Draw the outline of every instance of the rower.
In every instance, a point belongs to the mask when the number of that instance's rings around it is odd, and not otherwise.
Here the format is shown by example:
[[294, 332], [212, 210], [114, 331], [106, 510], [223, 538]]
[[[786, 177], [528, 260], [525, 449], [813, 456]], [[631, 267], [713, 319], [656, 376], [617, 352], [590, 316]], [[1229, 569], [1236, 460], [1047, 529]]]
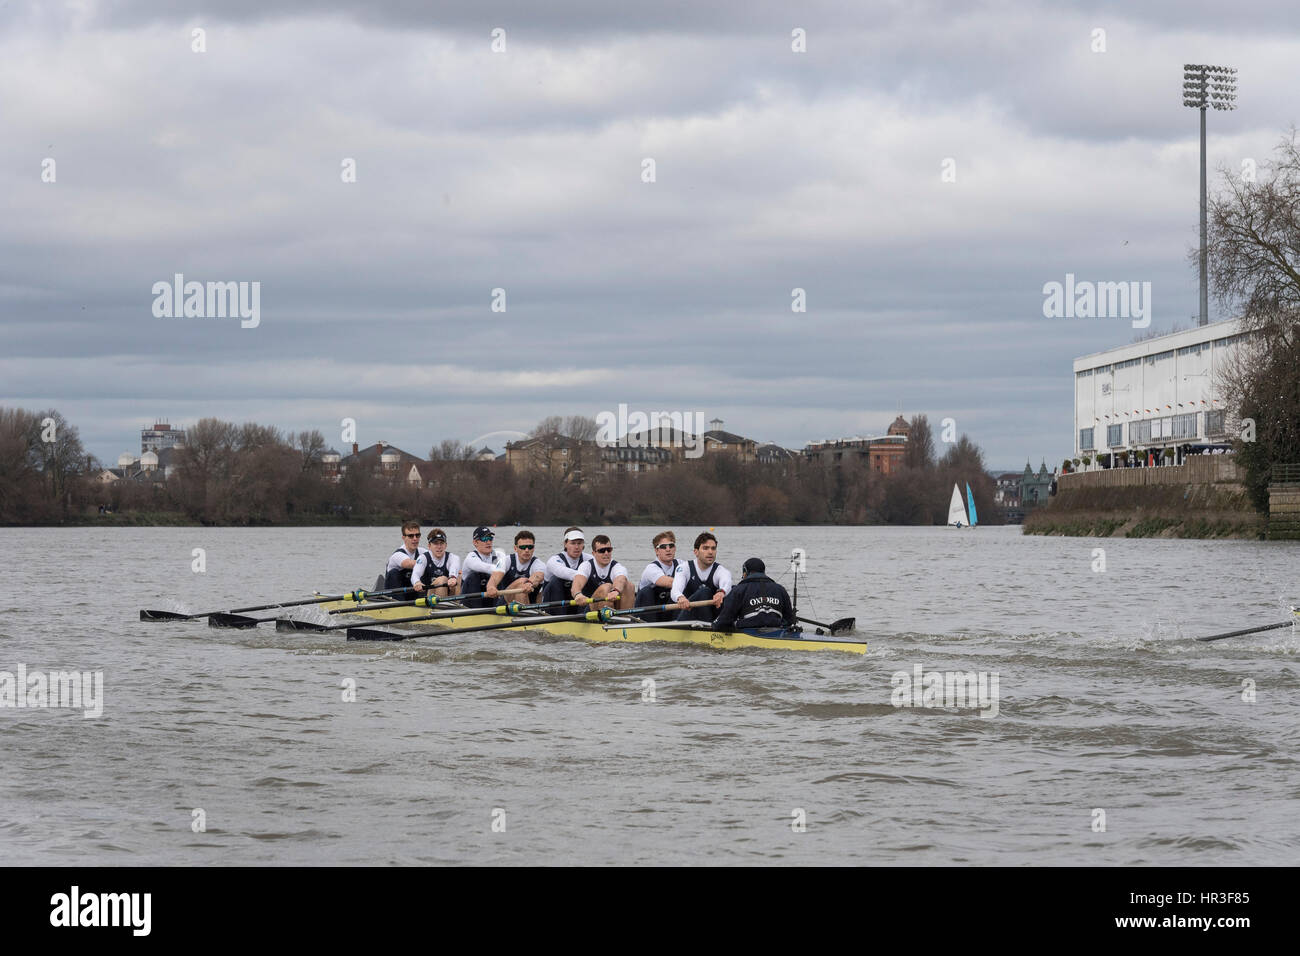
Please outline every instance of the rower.
[[521, 530], [514, 537], [515, 552], [501, 568], [493, 572], [486, 587], [487, 597], [497, 599], [499, 604], [507, 603], [507, 599], [498, 595], [499, 591], [509, 589], [523, 590], [510, 596], [511, 600], [526, 604], [535, 603], [545, 578], [545, 567], [541, 560], [535, 556], [535, 536], [531, 531]]
[[[462, 563], [461, 594], [478, 594], [486, 591], [491, 576], [498, 570], [503, 570], [504, 556], [495, 555], [493, 548], [494, 534], [488, 526], [478, 526], [473, 533], [473, 542], [474, 550], [468, 553]], [[464, 603], [468, 606], [477, 608], [490, 606], [494, 602], [488, 598], [468, 598]]]
[[408, 589], [412, 588], [412, 572], [422, 553], [419, 543], [420, 539], [420, 526], [418, 521], [410, 520], [404, 522], [401, 529], [403, 546], [391, 554], [387, 564], [384, 577], [383, 589], [387, 590]]
[[[709, 532], [703, 532], [696, 537], [693, 548], [696, 556], [678, 569], [670, 596], [681, 609], [676, 620], [698, 620], [711, 621], [716, 617], [726, 595], [732, 586], [732, 577], [728, 570], [716, 562], [717, 538]], [[690, 608], [690, 602], [712, 600], [713, 607]]]
[[582, 564], [574, 576], [571, 593], [573, 598], [581, 606], [591, 603], [606, 601], [623, 609], [632, 608], [635, 596], [629, 584], [627, 569], [612, 558], [613, 547], [611, 539], [602, 533], [593, 539], [593, 557]]
[[[546, 563], [546, 576], [542, 596], [543, 603], [559, 602], [570, 598], [573, 576], [584, 562], [592, 559], [592, 555], [584, 552], [585, 537], [582, 529], [574, 526], [565, 529], [562, 551], [552, 556]], [[564, 609], [556, 609], [551, 613], [565, 613]]]
[[427, 540], [429, 548], [421, 552], [421, 556], [412, 570], [413, 588], [418, 594], [427, 590], [439, 597], [456, 596], [460, 591], [461, 562], [458, 556], [447, 551], [446, 533], [440, 527], [430, 530]]
[[784, 587], [766, 576], [764, 562], [755, 556], [744, 561], [741, 581], [727, 595], [713, 624], [715, 630], [770, 628], [792, 628], [796, 626], [795, 612], [788, 593]]
[[[671, 592], [676, 574], [681, 565], [676, 556], [675, 534], [671, 531], [662, 531], [652, 539], [655, 559], [644, 569], [639, 582], [634, 606], [640, 607], [671, 603]], [[641, 616], [647, 621], [666, 620], [666, 612], [647, 612]]]

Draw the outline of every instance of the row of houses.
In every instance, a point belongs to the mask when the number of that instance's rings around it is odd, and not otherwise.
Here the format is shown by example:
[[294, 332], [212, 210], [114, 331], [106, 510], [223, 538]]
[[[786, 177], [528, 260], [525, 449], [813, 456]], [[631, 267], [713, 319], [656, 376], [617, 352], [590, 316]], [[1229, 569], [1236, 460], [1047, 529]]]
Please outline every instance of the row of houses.
[[[612, 474], [650, 472], [706, 456], [727, 456], [741, 463], [777, 464], [804, 460], [833, 465], [856, 462], [886, 476], [901, 468], [911, 427], [900, 414], [882, 435], [812, 441], [800, 451], [765, 443], [723, 429], [716, 418], [702, 435], [693, 435], [668, 427], [630, 433], [614, 445], [552, 433], [507, 443], [500, 455], [485, 446], [465, 459], [473, 463], [503, 462], [519, 474], [543, 473], [580, 484], [600, 480]], [[433, 488], [445, 463], [426, 460], [383, 440], [361, 449], [355, 442], [346, 456], [331, 447], [322, 456], [323, 473], [328, 480], [339, 482], [346, 473], [357, 470], [417, 488]], [[175, 471], [177, 451], [183, 446], [184, 432], [163, 422], [142, 430], [141, 454], [137, 457], [128, 452], [119, 457], [117, 467], [103, 470], [98, 479], [104, 483], [120, 480], [161, 483]], [[999, 503], [1013, 507], [1047, 497], [1047, 488], [1055, 478], [1044, 470], [1036, 477], [1027, 464], [1024, 476], [1014, 473], [998, 477]]]

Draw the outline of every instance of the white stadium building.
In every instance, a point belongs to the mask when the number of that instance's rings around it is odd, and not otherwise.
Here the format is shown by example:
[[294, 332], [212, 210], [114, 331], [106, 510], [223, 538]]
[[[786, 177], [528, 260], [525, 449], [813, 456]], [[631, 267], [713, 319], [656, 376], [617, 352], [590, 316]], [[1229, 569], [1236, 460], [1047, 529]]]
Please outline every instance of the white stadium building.
[[1181, 463], [1184, 454], [1228, 450], [1226, 406], [1215, 385], [1217, 373], [1241, 342], [1240, 321], [1233, 319], [1177, 332], [1078, 358], [1073, 363], [1075, 378], [1075, 458], [1126, 453], [1142, 461], [1162, 458], [1167, 448], [1174, 449], [1173, 463]]

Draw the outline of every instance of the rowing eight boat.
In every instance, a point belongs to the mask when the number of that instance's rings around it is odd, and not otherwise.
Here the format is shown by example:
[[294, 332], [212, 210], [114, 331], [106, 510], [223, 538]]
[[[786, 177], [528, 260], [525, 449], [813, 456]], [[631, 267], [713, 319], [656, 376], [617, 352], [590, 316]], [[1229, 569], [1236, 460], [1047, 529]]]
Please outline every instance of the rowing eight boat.
[[[840, 638], [806, 637], [798, 630], [746, 631], [713, 631], [705, 622], [697, 622], [700, 626], [650, 626], [619, 617], [607, 624], [569, 620], [557, 621], [542, 613], [536, 613], [537, 622], [513, 629], [581, 639], [598, 643], [641, 643], [660, 642], [701, 645], [723, 650], [754, 648], [781, 650], [831, 650], [857, 654], [866, 653], [866, 640]], [[363, 617], [375, 621], [386, 621], [411, 616], [411, 607], [386, 607], [379, 602], [367, 607], [342, 601], [320, 605], [323, 610], [350, 610], [353, 617]], [[438, 618], [420, 626], [423, 633], [454, 632], [458, 629], [481, 626], [485, 619], [481, 616], [467, 615], [463, 617]], [[526, 613], [511, 619], [516, 622], [525, 619]], [[423, 630], [437, 626], [437, 632]], [[405, 623], [394, 627], [417, 626]]]

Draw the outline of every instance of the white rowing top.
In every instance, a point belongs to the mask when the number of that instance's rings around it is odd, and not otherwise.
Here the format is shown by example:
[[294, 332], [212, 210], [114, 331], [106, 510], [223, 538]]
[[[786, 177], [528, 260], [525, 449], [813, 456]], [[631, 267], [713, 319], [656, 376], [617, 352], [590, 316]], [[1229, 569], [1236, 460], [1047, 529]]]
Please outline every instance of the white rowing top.
[[[593, 558], [584, 562], [575, 573], [575, 578], [580, 575], [590, 580], [593, 575], [593, 567], [597, 567], [600, 572], [599, 576], [602, 581], [608, 576], [611, 584], [620, 577], [628, 578], [627, 569], [616, 560], [612, 560], [610, 564], [601, 567], [595, 563], [595, 559]], [[612, 574], [606, 574], [609, 570], [612, 564]]]
[[413, 559], [417, 561], [421, 558], [424, 552], [424, 548], [417, 548], [414, 552], [403, 549], [395, 550], [390, 556], [386, 566], [385, 573], [392, 570], [401, 568], [401, 561]]
[[717, 570], [713, 578], [714, 586], [725, 593], [732, 589], [732, 577], [729, 571], [717, 562], [706, 571], [702, 570], [698, 563], [697, 559], [692, 558], [690, 562], [684, 562], [676, 574], [670, 597], [672, 601], [676, 601], [683, 594], [689, 578], [689, 566], [694, 564], [696, 574], [701, 581], [706, 579], [716, 565]]
[[460, 578], [461, 562], [459, 557], [448, 551], [444, 553], [443, 562], [437, 562], [430, 550], [422, 549], [421, 555], [412, 572], [413, 580], [419, 580], [423, 575], [426, 566], [431, 563], [443, 563], [447, 565], [449, 577]]
[[[675, 578], [675, 573], [670, 570], [672, 566], [671, 562], [665, 565], [657, 560], [647, 565], [642, 574], [638, 584], [638, 589], [651, 585], [660, 577], [667, 576]], [[684, 566], [685, 562], [678, 560], [678, 572]]]
[[546, 561], [546, 582], [556, 577], [571, 582], [574, 576], [584, 563], [593, 559], [593, 555], [584, 552], [579, 559], [577, 567], [570, 567], [566, 564], [567, 554], [562, 558], [559, 554], [553, 555]]
[[498, 556], [491, 554], [486, 558], [480, 555], [477, 550], [467, 553], [461, 564], [462, 571], [466, 573], [477, 572], [489, 575], [497, 571], [504, 571], [508, 566], [508, 558], [506, 558], [504, 565]]

